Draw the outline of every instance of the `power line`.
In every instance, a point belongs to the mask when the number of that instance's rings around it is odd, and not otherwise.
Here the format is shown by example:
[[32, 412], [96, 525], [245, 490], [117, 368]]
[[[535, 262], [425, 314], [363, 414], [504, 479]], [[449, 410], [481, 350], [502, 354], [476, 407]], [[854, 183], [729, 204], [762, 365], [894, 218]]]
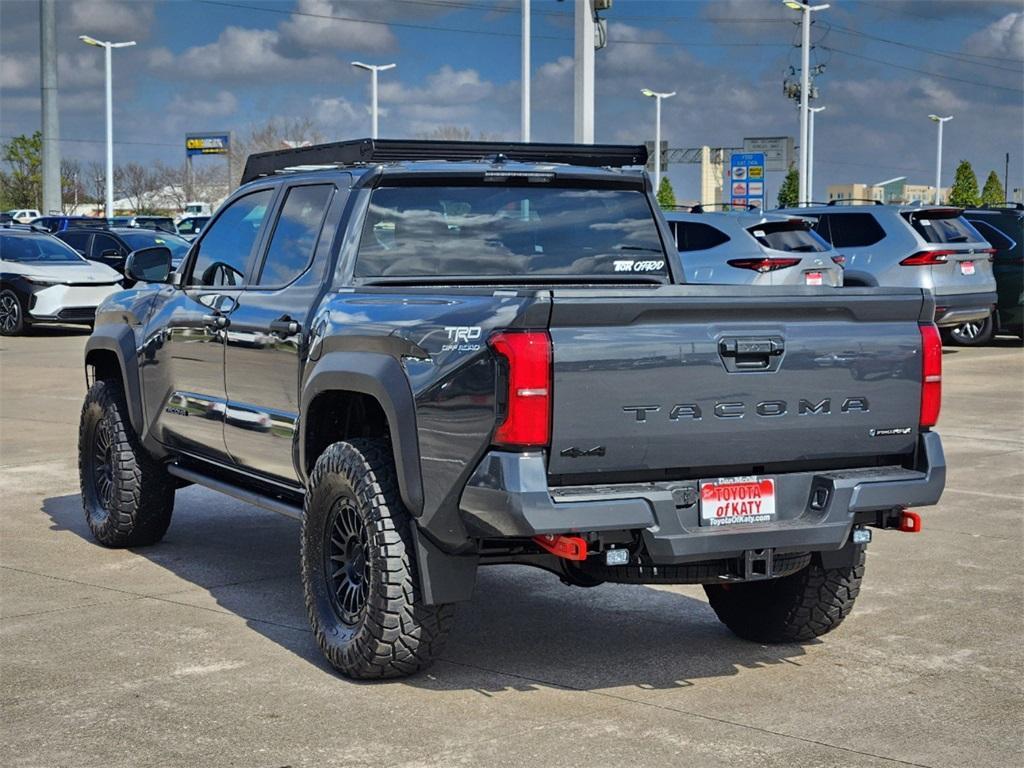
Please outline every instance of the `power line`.
[[[258, 6], [227, 2], [223, 0], [196, 0], [203, 4], [291, 16], [297, 16], [384, 26], [442, 32], [447, 32], [519, 39], [519, 32], [506, 32], [495, 30], [474, 29], [402, 22], [376, 20]], [[662, 42], [650, 41], [623, 40], [612, 37], [608, 42], [626, 45], [638, 45], [684, 47], [783, 47], [783, 44], [773, 43], [749, 42], [718, 43], [702, 41], [666, 41]], [[572, 38], [564, 36], [533, 34], [532, 39], [539, 39], [571, 42]], [[416, 0], [421, 3], [429, 0]]]
[[1024, 89], [1002, 86], [989, 83], [974, 81], [907, 66], [884, 60], [871, 57], [824, 45], [819, 45], [823, 50], [891, 67], [926, 75], [932, 77], [958, 82], [979, 87], [985, 87], [1024, 95]]
[[[158, 146], [163, 147], [172, 147], [179, 148], [184, 146], [178, 143], [158, 142], [136, 141], [114, 140], [114, 144], [125, 145]], [[105, 140], [96, 139], [72, 138], [62, 137], [58, 140], [62, 143], [68, 142], [73, 143], [106, 144]], [[19, 137], [11, 135], [2, 135], [0, 140], [12, 140]]]
[[[1021, 67], [1003, 67], [996, 64], [978, 61], [973, 61], [968, 58], [969, 54], [963, 54], [956, 52], [938, 50], [933, 48], [906, 43], [877, 36], [831, 23], [827, 23], [830, 28], [837, 33], [860, 37], [900, 47], [923, 52], [929, 55], [950, 59], [962, 63], [977, 66], [981, 66], [1015, 73], [1019, 73]], [[1010, 59], [996, 59], [1001, 61], [1024, 64], [1024, 60]], [[984, 57], [992, 60], [997, 57]]]

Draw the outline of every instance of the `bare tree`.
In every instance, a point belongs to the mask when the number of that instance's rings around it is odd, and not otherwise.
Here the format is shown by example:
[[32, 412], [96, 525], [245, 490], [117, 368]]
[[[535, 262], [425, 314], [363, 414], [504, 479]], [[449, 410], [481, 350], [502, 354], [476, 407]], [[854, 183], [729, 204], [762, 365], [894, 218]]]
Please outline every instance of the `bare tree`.
[[156, 175], [152, 169], [139, 163], [132, 162], [115, 169], [115, 185], [122, 189], [136, 215], [137, 214], [150, 212], [152, 207], [150, 200], [157, 184]]
[[178, 165], [167, 165], [157, 160], [152, 167], [153, 180], [155, 189], [159, 192], [162, 199], [171, 203], [174, 208], [179, 211], [184, 209], [186, 203], [189, 199], [188, 171], [185, 162]]
[[92, 161], [85, 168], [83, 174], [83, 182], [88, 199], [98, 207], [102, 206], [105, 199], [105, 179], [106, 173], [104, 164], [97, 161]]
[[81, 163], [77, 159], [62, 158], [60, 162], [62, 213], [69, 214], [80, 202], [86, 198], [85, 185], [86, 180], [83, 174]]
[[245, 136], [235, 135], [231, 153], [232, 177], [231, 181], [232, 187], [238, 185], [248, 154], [286, 148], [291, 144], [300, 145], [305, 142], [316, 144], [325, 141], [310, 117], [279, 118], [275, 117], [262, 124], [254, 126]]

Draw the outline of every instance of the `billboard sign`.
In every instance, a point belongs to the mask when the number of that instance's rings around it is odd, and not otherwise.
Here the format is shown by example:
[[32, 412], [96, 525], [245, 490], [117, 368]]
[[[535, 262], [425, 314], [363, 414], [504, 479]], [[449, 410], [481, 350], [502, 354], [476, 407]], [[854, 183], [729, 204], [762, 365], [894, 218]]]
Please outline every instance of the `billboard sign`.
[[761, 152], [732, 153], [730, 163], [729, 187], [730, 193], [729, 200], [734, 208], [745, 208], [752, 205], [763, 210], [765, 201], [764, 178], [766, 167], [766, 161], [765, 154]]
[[764, 171], [779, 171], [786, 172], [794, 161], [794, 142], [793, 137], [765, 137], [745, 138], [743, 142], [743, 152], [748, 153], [763, 153], [765, 157]]
[[225, 155], [229, 154], [231, 142], [230, 133], [226, 132], [216, 133], [186, 134], [185, 146], [187, 157], [198, 155]]

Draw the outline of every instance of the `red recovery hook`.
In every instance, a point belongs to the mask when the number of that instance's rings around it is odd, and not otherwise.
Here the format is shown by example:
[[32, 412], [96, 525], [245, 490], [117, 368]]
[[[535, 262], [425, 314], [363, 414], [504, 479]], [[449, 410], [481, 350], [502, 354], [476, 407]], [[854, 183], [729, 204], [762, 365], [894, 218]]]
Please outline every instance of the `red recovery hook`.
[[900, 517], [899, 529], [901, 532], [918, 533], [922, 531], [922, 521], [919, 514], [908, 509], [902, 509]]
[[584, 561], [587, 556], [587, 543], [582, 537], [556, 534], [536, 535], [532, 540], [544, 549], [560, 558], [577, 561]]

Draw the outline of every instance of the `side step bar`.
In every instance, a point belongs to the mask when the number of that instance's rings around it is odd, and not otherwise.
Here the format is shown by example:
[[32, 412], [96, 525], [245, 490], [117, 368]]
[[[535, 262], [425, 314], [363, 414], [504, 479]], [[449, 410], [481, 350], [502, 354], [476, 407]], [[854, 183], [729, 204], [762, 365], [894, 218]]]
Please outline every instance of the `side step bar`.
[[176, 464], [169, 464], [166, 468], [169, 473], [174, 476], [235, 498], [262, 508], [294, 519], [301, 520], [303, 512], [302, 505], [292, 504], [270, 496], [241, 488], [224, 481]]

